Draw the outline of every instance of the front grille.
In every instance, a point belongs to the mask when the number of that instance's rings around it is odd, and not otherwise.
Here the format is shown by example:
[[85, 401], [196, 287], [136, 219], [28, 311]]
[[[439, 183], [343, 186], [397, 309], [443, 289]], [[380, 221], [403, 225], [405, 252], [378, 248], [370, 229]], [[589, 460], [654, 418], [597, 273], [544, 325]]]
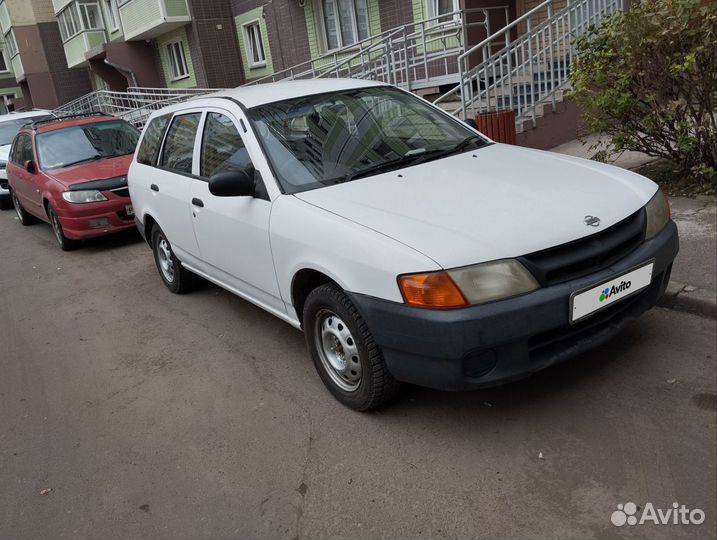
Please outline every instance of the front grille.
[[608, 267], [626, 256], [644, 242], [646, 215], [643, 208], [627, 218], [603, 231], [575, 241], [520, 257], [520, 261], [535, 277], [542, 287], [549, 286], [578, 278], [591, 273], [597, 272]]

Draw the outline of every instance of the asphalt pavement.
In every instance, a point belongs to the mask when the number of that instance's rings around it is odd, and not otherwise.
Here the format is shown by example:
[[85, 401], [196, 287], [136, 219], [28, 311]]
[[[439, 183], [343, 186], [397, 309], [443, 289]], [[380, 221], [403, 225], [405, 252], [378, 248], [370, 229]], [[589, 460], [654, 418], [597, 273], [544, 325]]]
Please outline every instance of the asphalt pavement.
[[[60, 252], [47, 225], [21, 227], [11, 212], [0, 212], [0, 538], [488, 538], [714, 538], [716, 534], [716, 320], [661, 308], [653, 309], [606, 346], [518, 383], [484, 391], [454, 394], [406, 386], [392, 407], [370, 414], [355, 413], [334, 401], [322, 385], [307, 354], [301, 333], [256, 307], [210, 284], [187, 296], [171, 295], [160, 282], [148, 247], [133, 233], [91, 243], [74, 252]], [[627, 502], [669, 510], [674, 502], [705, 511], [702, 525], [612, 525], [610, 515]]]

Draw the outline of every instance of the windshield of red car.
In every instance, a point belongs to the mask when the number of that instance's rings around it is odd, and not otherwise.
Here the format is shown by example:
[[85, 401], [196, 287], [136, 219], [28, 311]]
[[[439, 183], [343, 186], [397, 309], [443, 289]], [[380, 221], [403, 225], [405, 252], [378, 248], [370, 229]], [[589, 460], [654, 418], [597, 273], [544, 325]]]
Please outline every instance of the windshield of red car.
[[139, 138], [139, 131], [123, 120], [116, 120], [80, 125], [51, 131], [37, 135], [36, 140], [39, 161], [42, 168], [47, 169], [56, 169], [91, 161], [131, 154], [134, 152]]

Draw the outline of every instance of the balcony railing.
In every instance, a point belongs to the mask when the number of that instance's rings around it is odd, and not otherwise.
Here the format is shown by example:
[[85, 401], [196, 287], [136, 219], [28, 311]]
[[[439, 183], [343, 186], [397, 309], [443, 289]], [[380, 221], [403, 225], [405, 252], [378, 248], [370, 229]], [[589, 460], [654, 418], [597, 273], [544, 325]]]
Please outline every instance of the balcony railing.
[[68, 40], [63, 44], [68, 68], [79, 67], [86, 65], [85, 53], [92, 49], [100, 46], [106, 42], [105, 30], [85, 30], [74, 36]]

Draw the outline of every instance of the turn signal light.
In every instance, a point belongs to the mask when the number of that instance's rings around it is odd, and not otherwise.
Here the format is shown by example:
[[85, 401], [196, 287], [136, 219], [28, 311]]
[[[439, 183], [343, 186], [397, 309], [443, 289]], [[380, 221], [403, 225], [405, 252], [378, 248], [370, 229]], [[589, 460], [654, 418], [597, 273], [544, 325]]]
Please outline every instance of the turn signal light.
[[405, 301], [409, 305], [416, 307], [435, 309], [453, 309], [467, 307], [469, 303], [455, 283], [446, 272], [434, 272], [436, 273], [416, 274], [399, 276], [398, 283]]

